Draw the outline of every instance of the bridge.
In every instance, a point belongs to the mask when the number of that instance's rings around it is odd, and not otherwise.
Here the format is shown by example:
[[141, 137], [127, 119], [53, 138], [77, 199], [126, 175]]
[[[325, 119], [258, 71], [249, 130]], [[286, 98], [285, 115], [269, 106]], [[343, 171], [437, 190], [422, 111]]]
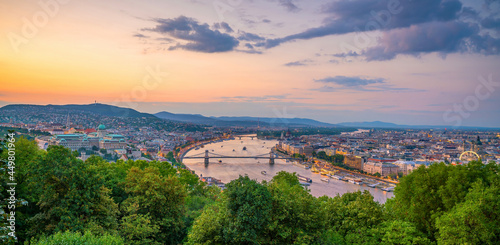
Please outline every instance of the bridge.
[[241, 135], [239, 136], [234, 136], [235, 138], [238, 137], [239, 139], [240, 140], [245, 137], [247, 138], [251, 138], [252, 140], [258, 136], [246, 135]]
[[249, 158], [258, 159], [269, 159], [269, 163], [270, 165], [274, 165], [275, 161], [275, 159], [292, 159], [294, 158], [280, 157], [276, 157], [274, 153], [272, 152], [254, 156], [230, 156], [222, 155], [210, 152], [206, 149], [204, 153], [200, 153], [190, 156], [184, 157], [181, 159], [204, 159], [205, 167], [208, 167], [210, 158], [227, 159], [244, 159], [246, 158], [251, 159]]

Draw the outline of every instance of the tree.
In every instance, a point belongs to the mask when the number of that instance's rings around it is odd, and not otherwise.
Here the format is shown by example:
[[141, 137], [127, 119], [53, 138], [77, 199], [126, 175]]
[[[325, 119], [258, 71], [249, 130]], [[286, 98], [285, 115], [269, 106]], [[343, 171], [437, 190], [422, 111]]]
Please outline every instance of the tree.
[[333, 161], [331, 162], [339, 163], [343, 163], [344, 161], [344, 155], [338, 154], [336, 154], [331, 157], [333, 157]]
[[104, 181], [98, 176], [96, 171], [86, 166], [82, 161], [77, 159], [68, 148], [60, 146], [51, 146], [47, 149], [47, 153], [32, 170], [33, 177], [31, 184], [32, 190], [39, 195], [38, 205], [41, 211], [32, 218], [34, 235], [44, 231], [50, 234], [61, 231], [81, 231], [87, 228], [91, 228], [94, 232], [98, 232], [102, 233], [116, 229], [116, 216], [118, 211], [117, 206], [109, 196], [109, 190], [104, 185]]
[[[10, 182], [16, 182], [16, 197], [17, 201], [16, 206], [16, 233], [19, 242], [24, 242], [24, 240], [27, 236], [26, 234], [30, 229], [28, 222], [29, 218], [35, 215], [39, 210], [36, 205], [38, 198], [29, 186], [30, 180], [30, 171], [39, 159], [41, 155], [36, 142], [27, 139], [22, 136], [18, 138], [15, 138], [14, 146], [9, 148], [15, 148], [14, 171], [14, 181], [1, 180], [0, 191], [2, 188], [11, 188], [5, 185]], [[8, 151], [4, 151], [1, 155], [0, 159], [8, 159]], [[8, 166], [1, 166], [0, 168], [9, 169]], [[0, 176], [8, 177], [10, 175], [5, 175], [1, 174]], [[7, 165], [7, 161], [2, 163]], [[1, 200], [5, 200], [2, 196]]]
[[412, 223], [404, 221], [398, 220], [393, 220], [391, 221], [387, 221], [382, 224], [380, 229], [375, 228], [373, 233], [378, 233], [379, 240], [379, 244], [396, 245], [431, 244], [431, 242], [426, 236], [426, 235], [419, 231], [417, 229]]
[[91, 149], [93, 150], [91, 151], [99, 151], [99, 147], [98, 147], [94, 145], [94, 147], [93, 145]]
[[73, 232], [67, 231], [65, 232], [58, 232], [50, 236], [44, 236], [37, 240], [35, 238], [30, 244], [39, 245], [48, 245], [71, 244], [101, 245], [103, 244], [112, 245], [121, 245], [125, 243], [122, 238], [117, 236], [105, 234], [107, 235], [97, 236], [88, 231], [83, 234], [77, 232]]
[[[129, 196], [124, 202], [125, 212], [126, 216], [121, 219], [121, 227], [132, 227], [136, 226], [139, 229], [147, 229], [151, 234], [146, 238], [162, 244], [178, 244], [183, 238], [183, 218], [185, 211], [184, 205], [186, 196], [186, 190], [180, 182], [175, 176], [162, 176], [160, 170], [155, 167], [148, 167], [142, 170], [137, 167], [132, 167], [128, 172], [125, 184], [125, 189]], [[142, 220], [150, 220], [149, 227], [138, 227], [144, 225], [136, 221], [139, 217]], [[132, 240], [139, 242], [145, 237], [135, 236]], [[121, 231], [124, 236], [127, 235], [123, 229]]]
[[473, 182], [480, 180], [489, 185], [491, 177], [500, 171], [499, 166], [494, 164], [489, 164], [485, 165], [480, 162], [473, 161], [463, 165], [447, 165], [443, 163], [433, 164], [426, 168], [422, 166], [415, 170], [400, 181], [399, 185], [395, 189], [395, 195], [394, 199], [388, 201], [385, 206], [389, 210], [397, 217], [414, 224], [418, 230], [424, 233], [434, 242], [437, 231], [436, 224], [436, 219], [445, 213], [451, 210], [459, 203], [463, 202]]
[[341, 196], [337, 196], [333, 198], [328, 198], [326, 197], [320, 198], [323, 214], [326, 220], [326, 229], [331, 231], [336, 234], [329, 234], [330, 240], [334, 238], [343, 240], [343, 243], [374, 243], [376, 238], [374, 238], [370, 235], [369, 231], [383, 222], [383, 216], [382, 205], [374, 201], [373, 198], [369, 192], [365, 190], [364, 192], [359, 191], [351, 193], [346, 193]]
[[[493, 185], [489, 186], [481, 180], [475, 182], [463, 202], [455, 206], [451, 211], [446, 213], [437, 219], [436, 223], [438, 231], [437, 241], [441, 244], [498, 244], [500, 236], [500, 181], [497, 181]], [[498, 174], [495, 178], [498, 180]]]
[[224, 226], [227, 225], [228, 216], [228, 212], [226, 202], [222, 200], [213, 205], [210, 205], [205, 208], [203, 212], [195, 221], [193, 227], [189, 233], [187, 245], [191, 245], [204, 244], [208, 245], [225, 244], [233, 244], [226, 241], [224, 235]]
[[268, 239], [269, 244], [293, 244], [297, 243], [302, 244], [304, 243], [309, 244], [319, 239], [323, 229], [324, 223], [320, 210], [320, 205], [317, 199], [310, 194], [307, 190], [302, 187], [296, 175], [282, 171], [275, 175], [267, 186], [272, 196], [272, 212], [270, 213], [271, 221], [266, 236]]
[[268, 243], [268, 229], [271, 221], [272, 205], [272, 199], [271, 194], [265, 186], [249, 178], [241, 176], [226, 185], [226, 189], [221, 197], [215, 204], [207, 206], [204, 211], [195, 222], [193, 228], [188, 237], [188, 244], [261, 244]]
[[267, 188], [246, 176], [244, 177], [240, 176], [239, 178], [232, 181], [226, 185], [226, 189], [224, 193], [227, 198], [228, 222], [223, 231], [225, 241], [231, 244], [256, 244], [264, 242], [266, 239], [265, 234], [271, 218], [269, 214], [272, 208], [272, 199], [271, 194]]
[[317, 157], [321, 159], [327, 159], [327, 155], [325, 151], [320, 151], [317, 153]]

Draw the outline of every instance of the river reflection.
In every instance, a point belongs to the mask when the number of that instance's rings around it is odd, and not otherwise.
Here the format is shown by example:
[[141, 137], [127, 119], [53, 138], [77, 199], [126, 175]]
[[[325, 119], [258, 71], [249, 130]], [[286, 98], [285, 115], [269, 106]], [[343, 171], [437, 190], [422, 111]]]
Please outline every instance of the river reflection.
[[[322, 182], [319, 174], [315, 174], [310, 171], [279, 159], [275, 160], [275, 164], [271, 166], [268, 159], [256, 159], [252, 158], [242, 159], [238, 159], [210, 158], [210, 165], [205, 169], [203, 159], [185, 159], [183, 163], [199, 175], [214, 177], [221, 180], [225, 183], [237, 178], [241, 175], [247, 175], [252, 179], [270, 181], [275, 174], [281, 171], [294, 172], [303, 176], [309, 177], [313, 181], [309, 187], [311, 194], [317, 197], [325, 195], [332, 197], [336, 195], [359, 190], [367, 190], [373, 195], [375, 200], [383, 204], [387, 199], [392, 197], [393, 193], [383, 191], [377, 188], [371, 188], [364, 185], [361, 186], [342, 181], [331, 179], [329, 183]], [[194, 149], [188, 152], [185, 156], [190, 156], [202, 153], [207, 150], [212, 153], [228, 156], [254, 156], [269, 153], [271, 148], [277, 144], [277, 140], [264, 140], [252, 139], [244, 137], [244, 138], [209, 144], [198, 150]], [[262, 171], [266, 171], [266, 175], [261, 174]], [[242, 149], [246, 146], [246, 150]]]

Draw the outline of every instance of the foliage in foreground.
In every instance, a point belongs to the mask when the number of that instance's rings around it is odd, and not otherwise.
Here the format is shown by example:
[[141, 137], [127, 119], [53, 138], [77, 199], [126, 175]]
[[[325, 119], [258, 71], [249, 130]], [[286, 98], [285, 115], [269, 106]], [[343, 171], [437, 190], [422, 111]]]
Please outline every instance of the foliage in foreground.
[[[223, 193], [216, 187], [208, 187], [187, 170], [176, 169], [169, 164], [160, 162], [133, 161], [109, 163], [98, 157], [91, 157], [84, 162], [76, 158], [76, 154], [62, 147], [51, 147], [46, 151], [39, 150], [34, 142], [19, 137], [16, 142], [16, 178], [17, 184], [16, 232], [19, 243], [36, 244], [317, 244], [496, 244], [500, 237], [500, 188], [499, 165], [476, 162], [455, 166], [442, 163], [420, 168], [403, 178], [395, 190], [395, 196], [384, 205], [374, 201], [368, 191], [348, 193], [341, 196], [316, 198], [301, 186], [295, 174], [280, 172], [270, 181], [261, 183], [244, 176], [230, 182]], [[5, 171], [1, 175], [0, 195], [3, 200], [8, 196]], [[2, 229], [0, 236], [1, 244], [13, 244]], [[4, 228], [6, 207], [2, 202], [0, 221]], [[2, 161], [1, 169], [6, 170], [6, 162]], [[6, 160], [7, 154], [3, 152], [0, 157]]]
[[83, 244], [88, 245], [104, 245], [102, 244], [111, 245], [120, 245], [125, 244], [122, 238], [118, 236], [107, 235], [97, 236], [94, 235], [90, 232], [86, 232], [83, 234], [76, 232], [71, 232], [67, 231], [63, 233], [59, 232], [47, 237], [42, 237], [38, 240], [33, 240], [30, 244], [39, 245], [58, 245], [62, 244], [69, 245], [79, 245]]

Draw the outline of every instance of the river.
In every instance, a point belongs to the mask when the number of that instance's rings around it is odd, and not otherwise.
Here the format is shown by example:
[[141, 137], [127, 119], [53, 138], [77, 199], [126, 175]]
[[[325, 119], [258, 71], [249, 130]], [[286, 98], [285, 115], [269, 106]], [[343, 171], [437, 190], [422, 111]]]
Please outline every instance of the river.
[[[259, 182], [263, 180], [270, 181], [275, 174], [281, 171], [294, 172], [300, 175], [308, 177], [313, 181], [309, 187], [311, 195], [318, 197], [325, 195], [332, 197], [349, 192], [354, 192], [360, 190], [368, 190], [373, 196], [375, 201], [383, 203], [394, 194], [377, 188], [371, 188], [364, 185], [358, 185], [338, 180], [331, 179], [329, 183], [321, 181], [320, 175], [295, 165], [284, 160], [276, 159], [274, 165], [269, 165], [269, 159], [256, 159], [252, 158], [242, 159], [238, 159], [210, 158], [210, 164], [206, 169], [204, 163], [204, 159], [184, 159], [182, 162], [197, 174], [201, 174], [206, 177], [214, 177], [221, 180], [226, 183], [241, 176], [248, 175], [251, 179], [255, 179]], [[277, 140], [261, 140], [244, 137], [240, 140], [237, 136], [235, 140], [229, 140], [205, 145], [204, 148], [190, 150], [185, 156], [190, 156], [202, 153], [207, 150], [212, 153], [228, 156], [254, 156], [269, 153], [272, 147], [277, 144]], [[262, 171], [267, 171], [266, 175], [261, 174]], [[246, 146], [246, 150], [242, 149]]]

